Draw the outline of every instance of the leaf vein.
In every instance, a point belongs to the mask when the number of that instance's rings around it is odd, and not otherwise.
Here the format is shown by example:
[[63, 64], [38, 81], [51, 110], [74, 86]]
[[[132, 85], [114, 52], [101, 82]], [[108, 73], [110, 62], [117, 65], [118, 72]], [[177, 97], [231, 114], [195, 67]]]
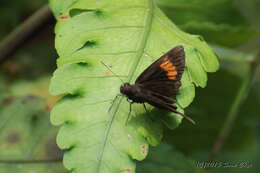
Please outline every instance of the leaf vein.
[[[141, 42], [141, 46], [137, 53], [136, 57], [136, 61], [132, 69], [133, 69], [130, 73], [129, 77], [129, 81], [131, 80], [133, 76], [137, 66], [143, 54], [151, 29], [153, 14], [154, 1], [152, 0], [147, 0], [149, 6], [147, 9], [148, 14], [145, 20], [146, 22], [145, 24], [143, 37]], [[103, 156], [105, 149], [106, 145], [108, 136], [112, 126], [112, 124], [114, 120], [120, 104], [122, 102], [122, 98], [121, 98], [118, 103], [116, 108], [108, 124], [108, 126], [105, 131], [104, 141], [101, 150], [99, 157], [99, 161], [97, 167], [96, 172], [99, 172], [102, 158], [103, 160]]]

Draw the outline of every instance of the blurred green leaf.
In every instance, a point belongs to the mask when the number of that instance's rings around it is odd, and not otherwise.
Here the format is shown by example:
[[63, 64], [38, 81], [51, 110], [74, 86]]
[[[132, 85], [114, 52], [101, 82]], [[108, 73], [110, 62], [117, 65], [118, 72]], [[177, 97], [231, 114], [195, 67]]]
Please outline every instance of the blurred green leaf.
[[41, 98], [45, 100], [45, 106], [51, 109], [53, 106], [62, 96], [53, 96], [49, 94], [49, 85], [51, 76], [48, 76], [40, 77], [36, 80], [30, 79], [29, 80], [27, 76], [23, 76], [16, 80], [14, 80], [7, 75], [0, 75], [0, 99], [2, 99], [9, 96], [20, 97], [24, 97], [29, 95], [34, 96]]
[[46, 40], [41, 40], [40, 42], [41, 37], [37, 38], [39, 39], [34, 40], [29, 43], [24, 45], [23, 49], [22, 49], [18, 51], [4, 63], [0, 66], [4, 75], [8, 78], [9, 81], [13, 81], [21, 79], [27, 80], [31, 80], [38, 79], [47, 75], [50, 75], [52, 71], [56, 68], [55, 62], [56, 58], [56, 54], [52, 44], [53, 44], [51, 40], [48, 39], [52, 38], [48, 35], [51, 38], [46, 38]]
[[4, 97], [8, 96], [7, 95], [6, 91], [8, 86], [7, 85], [6, 78], [1, 72], [0, 70], [0, 99], [1, 101]]
[[260, 17], [260, 1], [258, 0], [251, 0], [247, 1], [241, 0], [238, 0], [234, 1], [234, 2], [239, 9], [243, 14], [250, 22], [256, 26], [260, 27], [259, 15]]
[[39, 78], [36, 80], [17, 80], [14, 82], [12, 84], [8, 89], [8, 93], [11, 95], [19, 97], [22, 97], [28, 95], [33, 95], [44, 99], [45, 101], [46, 106], [53, 107], [53, 105], [62, 97], [60, 96], [52, 96], [50, 95], [48, 89], [49, 91], [50, 76], [46, 76], [44, 77]]
[[63, 152], [58, 149], [55, 140], [57, 129], [52, 126], [49, 122], [49, 112], [45, 108], [44, 100], [29, 96], [20, 99], [13, 97], [9, 97], [2, 100], [1, 99], [0, 121], [0, 168], [0, 172], [16, 172], [21, 173], [25, 172], [50, 173], [65, 172], [61, 162]]
[[171, 19], [182, 29], [190, 33], [203, 35], [207, 41], [225, 46], [233, 47], [241, 44], [253, 37], [260, 34], [260, 29], [255, 29], [251, 27], [248, 19], [244, 17], [239, 8], [235, 3], [235, 0], [211, 0], [207, 1], [203, 0], [185, 0], [181, 1], [175, 0], [157, 0], [159, 7], [165, 12], [167, 16]]
[[155, 148], [154, 147], [150, 149], [150, 152], [146, 160], [141, 163], [137, 163], [137, 172], [142, 173], [159, 173], [157, 172], [164, 173], [203, 173], [207, 172], [200, 168], [198, 168], [195, 161], [193, 161], [186, 157], [178, 151], [170, 146], [166, 144], [161, 144]]

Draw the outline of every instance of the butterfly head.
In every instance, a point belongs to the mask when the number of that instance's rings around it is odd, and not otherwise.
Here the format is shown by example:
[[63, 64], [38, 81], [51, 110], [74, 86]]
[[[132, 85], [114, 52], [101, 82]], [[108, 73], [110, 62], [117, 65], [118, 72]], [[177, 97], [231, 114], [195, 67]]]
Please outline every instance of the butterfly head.
[[120, 90], [121, 93], [125, 95], [129, 95], [132, 91], [132, 88], [130, 84], [128, 83], [123, 83], [125, 84], [121, 85]]

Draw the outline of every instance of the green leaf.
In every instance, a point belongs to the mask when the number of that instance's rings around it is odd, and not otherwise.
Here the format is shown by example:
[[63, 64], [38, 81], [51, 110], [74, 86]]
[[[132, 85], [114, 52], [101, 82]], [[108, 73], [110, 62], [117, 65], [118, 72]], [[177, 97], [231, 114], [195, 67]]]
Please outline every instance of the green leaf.
[[51, 96], [48, 91], [50, 80], [51, 77], [49, 76], [45, 76], [34, 80], [30, 80], [26, 79], [20, 80], [16, 80], [12, 85], [8, 87], [8, 91], [10, 95], [13, 95], [19, 97], [23, 97], [27, 95], [31, 95], [39, 97], [44, 99], [45, 101], [46, 106], [50, 107], [50, 108], [61, 98], [56, 96]]
[[181, 25], [179, 25], [179, 27], [186, 31], [191, 33], [195, 33], [203, 35], [206, 39], [208, 41], [212, 43], [230, 47], [235, 47], [247, 42], [249, 40], [260, 34], [260, 30], [255, 29], [248, 26], [238, 25], [239, 26], [234, 26], [231, 24], [218, 24], [211, 22], [206, 22], [202, 23], [195, 21], [190, 21], [185, 24]]
[[[244, 17], [246, 15], [241, 12], [248, 3], [247, 1], [242, 1], [242, 7], [240, 1], [232, 0], [212, 0], [208, 1], [202, 0], [186, 0], [182, 1], [176, 0], [156, 0], [160, 8], [165, 12], [167, 16], [171, 19], [182, 29], [190, 33], [199, 34], [204, 36], [206, 40], [213, 43], [231, 47], [237, 46], [260, 34], [260, 30], [257, 28], [253, 28], [250, 23], [250, 20]], [[248, 11], [253, 10], [249, 9]]]
[[52, 126], [49, 121], [49, 112], [45, 108], [44, 100], [29, 96], [21, 98], [8, 97], [0, 101], [1, 106], [0, 115], [0, 164], [0, 172], [16, 172], [23, 173], [21, 172], [54, 173], [65, 171], [61, 163], [63, 153], [57, 146], [55, 140], [57, 129]]
[[159, 173], [157, 172], [164, 173], [172, 173], [176, 172], [181, 173], [203, 173], [206, 171], [205, 170], [198, 167], [196, 161], [194, 161], [186, 157], [181, 153], [177, 150], [169, 145], [165, 144], [160, 144], [159, 146], [155, 148], [151, 148], [151, 151], [149, 155], [145, 161], [137, 164], [137, 172], [144, 173]]
[[6, 79], [4, 75], [3, 76], [1, 72], [0, 77], [0, 99], [1, 101], [4, 97], [8, 96], [7, 95], [6, 91], [8, 87], [6, 83]]
[[[119, 92], [120, 85], [122, 84], [118, 78], [110, 73], [101, 61], [110, 66], [112, 71], [122, 78], [126, 82], [133, 82], [144, 69], [163, 54], [176, 45], [183, 45], [185, 50], [187, 62], [185, 71], [182, 80], [183, 85], [180, 90], [181, 99], [177, 97], [179, 111], [181, 111], [191, 103], [195, 95], [194, 84], [205, 87], [206, 83], [206, 72], [215, 72], [219, 65], [216, 55], [201, 37], [188, 34], [181, 31], [174, 24], [169, 21], [152, 0], [112, 0], [96, 1], [92, 0], [64, 1], [50, 1], [53, 12], [58, 20], [55, 30], [56, 36], [55, 44], [59, 57], [57, 61], [58, 68], [55, 72], [50, 85], [50, 93], [54, 95], [66, 94], [67, 95], [55, 105], [51, 112], [51, 122], [55, 125], [62, 125], [57, 138], [57, 142], [60, 148], [69, 150], [64, 154], [64, 166], [74, 172], [109, 172], [113, 173], [122, 172], [135, 172], [135, 160], [143, 160], [147, 155], [149, 145], [156, 146], [161, 140], [164, 123], [170, 128], [175, 128], [180, 124], [182, 117], [176, 114], [170, 114], [164, 111], [159, 111], [148, 105], [148, 114], [141, 104], [133, 104], [130, 121], [127, 126], [125, 124], [129, 110], [129, 104], [124, 97], [117, 98], [108, 112], [112, 101]], [[199, 74], [195, 73], [198, 68]]]

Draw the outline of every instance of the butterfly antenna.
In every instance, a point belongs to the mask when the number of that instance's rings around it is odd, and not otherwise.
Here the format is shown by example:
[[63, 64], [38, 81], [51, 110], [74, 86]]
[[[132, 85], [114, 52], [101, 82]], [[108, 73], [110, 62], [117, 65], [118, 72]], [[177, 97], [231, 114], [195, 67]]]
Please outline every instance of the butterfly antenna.
[[126, 83], [115, 73], [102, 61], [100, 62], [112, 73], [117, 77], [119, 78], [122, 83]]

